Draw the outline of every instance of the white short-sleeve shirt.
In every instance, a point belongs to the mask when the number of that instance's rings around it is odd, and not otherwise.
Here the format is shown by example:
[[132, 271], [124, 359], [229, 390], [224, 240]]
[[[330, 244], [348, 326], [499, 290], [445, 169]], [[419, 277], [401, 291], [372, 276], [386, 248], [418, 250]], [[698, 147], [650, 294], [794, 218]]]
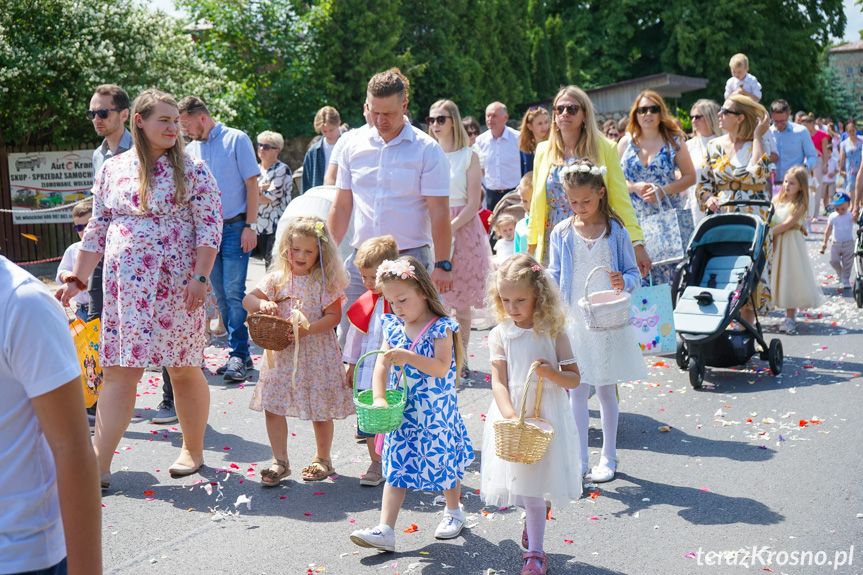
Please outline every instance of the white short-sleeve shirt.
[[45, 569], [59, 563], [66, 555], [65, 541], [59, 506], [54, 460], [33, 408], [31, 399], [48, 393], [81, 376], [81, 369], [65, 315], [60, 306], [40, 281], [5, 258], [0, 256], [0, 337], [0, 475], [0, 573], [18, 573]]
[[479, 154], [482, 159], [482, 166], [484, 170], [483, 183], [487, 190], [499, 190], [512, 189], [518, 186], [521, 178], [521, 160], [519, 146], [519, 132], [507, 126], [499, 138], [494, 138], [492, 132], [488, 130], [479, 135], [475, 142], [475, 147], [479, 150]]

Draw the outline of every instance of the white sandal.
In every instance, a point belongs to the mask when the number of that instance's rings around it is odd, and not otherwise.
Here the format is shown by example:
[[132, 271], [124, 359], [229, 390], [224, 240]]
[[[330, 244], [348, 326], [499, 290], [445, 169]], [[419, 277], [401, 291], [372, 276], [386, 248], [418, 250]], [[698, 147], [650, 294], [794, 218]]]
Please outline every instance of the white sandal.
[[[602, 483], [611, 481], [614, 477], [620, 462], [618, 457], [605, 456], [604, 455], [600, 457], [600, 463], [591, 469], [590, 478], [593, 483]], [[609, 464], [612, 460], [615, 463], [613, 469]]]

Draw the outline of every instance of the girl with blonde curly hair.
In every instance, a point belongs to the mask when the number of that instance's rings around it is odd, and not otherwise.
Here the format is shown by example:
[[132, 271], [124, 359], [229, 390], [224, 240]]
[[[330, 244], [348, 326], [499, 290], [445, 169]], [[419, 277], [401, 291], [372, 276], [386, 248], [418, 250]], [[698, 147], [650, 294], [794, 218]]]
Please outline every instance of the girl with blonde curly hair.
[[[487, 505], [500, 506], [518, 505], [524, 508], [526, 520], [522, 535], [522, 544], [525, 548], [523, 573], [542, 573], [546, 572], [547, 558], [543, 550], [544, 528], [550, 505], [564, 505], [580, 496], [582, 491], [578, 434], [570, 410], [566, 390], [576, 390], [580, 384], [580, 374], [569, 338], [564, 329], [565, 314], [557, 290], [534, 258], [526, 254], [517, 254], [504, 262], [488, 279], [487, 301], [499, 323], [490, 333], [488, 342], [492, 367], [492, 389], [494, 397], [489, 408], [484, 430], [480, 496]], [[506, 462], [495, 454], [494, 422], [520, 417], [515, 406], [521, 405], [528, 379], [526, 412], [532, 417], [541, 392], [540, 417], [551, 424], [555, 433], [542, 459], [533, 465]], [[540, 392], [538, 386], [542, 379], [544, 384]]]
[[598, 465], [592, 469], [591, 477], [594, 482], [611, 481], [617, 468], [616, 438], [619, 411], [615, 384], [647, 378], [646, 368], [635, 334], [629, 323], [613, 329], [588, 329], [584, 313], [578, 303], [586, 292], [625, 290], [631, 293], [640, 286], [641, 280], [630, 236], [608, 201], [605, 181], [607, 169], [582, 159], [567, 167], [562, 174], [563, 185], [574, 215], [556, 226], [550, 236], [550, 260], [548, 273], [561, 290], [562, 296], [571, 311], [567, 331], [578, 357], [578, 362], [583, 384], [569, 395], [580, 439], [581, 467], [580, 477], [588, 470], [587, 434], [588, 424], [588, 384], [595, 386], [599, 397], [603, 436], [603, 447]]
[[316, 454], [311, 464], [301, 470], [304, 481], [320, 481], [335, 473], [330, 456], [334, 428], [333, 419], [342, 419], [354, 413], [351, 390], [345, 386], [340, 350], [334, 329], [338, 325], [346, 299], [343, 290], [349, 281], [334, 241], [322, 220], [313, 216], [302, 216], [294, 219], [281, 237], [272, 271], [265, 276], [254, 290], [244, 297], [243, 306], [248, 312], [272, 315], [293, 320], [290, 343], [284, 350], [268, 352], [250, 406], [253, 410], [265, 412], [267, 431], [274, 458], [272, 465], [260, 472], [262, 485], [268, 487], [276, 486], [291, 473], [287, 452], [288, 416], [312, 421], [316, 444]]

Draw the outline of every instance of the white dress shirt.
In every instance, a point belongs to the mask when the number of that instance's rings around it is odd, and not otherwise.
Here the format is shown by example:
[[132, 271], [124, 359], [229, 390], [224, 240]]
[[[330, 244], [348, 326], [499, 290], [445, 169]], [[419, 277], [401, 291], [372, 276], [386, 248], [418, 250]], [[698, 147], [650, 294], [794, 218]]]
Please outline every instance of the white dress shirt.
[[518, 186], [521, 178], [521, 165], [519, 145], [519, 132], [507, 126], [499, 138], [494, 138], [492, 132], [488, 130], [477, 137], [475, 145], [479, 150], [485, 172], [483, 178], [483, 183], [487, 190], [504, 190], [513, 189]]

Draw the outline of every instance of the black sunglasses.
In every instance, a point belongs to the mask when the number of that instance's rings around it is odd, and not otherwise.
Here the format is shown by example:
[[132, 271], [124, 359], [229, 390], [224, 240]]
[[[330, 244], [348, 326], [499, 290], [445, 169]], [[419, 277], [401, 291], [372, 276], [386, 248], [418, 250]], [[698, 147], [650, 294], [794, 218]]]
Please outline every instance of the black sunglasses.
[[572, 116], [577, 115], [582, 108], [580, 105], [574, 104], [572, 105], [559, 105], [554, 108], [558, 115], [563, 115], [565, 111], [568, 115]]
[[275, 146], [274, 146], [264, 143], [258, 143], [257, 145], [259, 149], [261, 149], [267, 151], [272, 149], [274, 150], [279, 149]]
[[736, 111], [727, 109], [723, 107], [719, 109], [718, 113], [724, 115], [726, 114], [743, 115], [743, 112]]
[[661, 107], [658, 105], [654, 105], [650, 106], [645, 106], [636, 108], [636, 112], [640, 115], [645, 115], [649, 113], [652, 114], [659, 114], [661, 111]]
[[74, 224], [73, 227], [76, 232], [83, 232], [88, 224]]
[[440, 116], [434, 117], [430, 116], [425, 119], [429, 126], [433, 125], [436, 123], [440, 125], [444, 125], [447, 120], [451, 118], [451, 116]]
[[89, 120], [94, 120], [97, 116], [102, 119], [107, 119], [111, 111], [121, 111], [126, 108], [112, 108], [110, 109], [88, 110], [85, 113]]
[[690, 117], [692, 121], [697, 121], [705, 117], [702, 115], [694, 115]]

